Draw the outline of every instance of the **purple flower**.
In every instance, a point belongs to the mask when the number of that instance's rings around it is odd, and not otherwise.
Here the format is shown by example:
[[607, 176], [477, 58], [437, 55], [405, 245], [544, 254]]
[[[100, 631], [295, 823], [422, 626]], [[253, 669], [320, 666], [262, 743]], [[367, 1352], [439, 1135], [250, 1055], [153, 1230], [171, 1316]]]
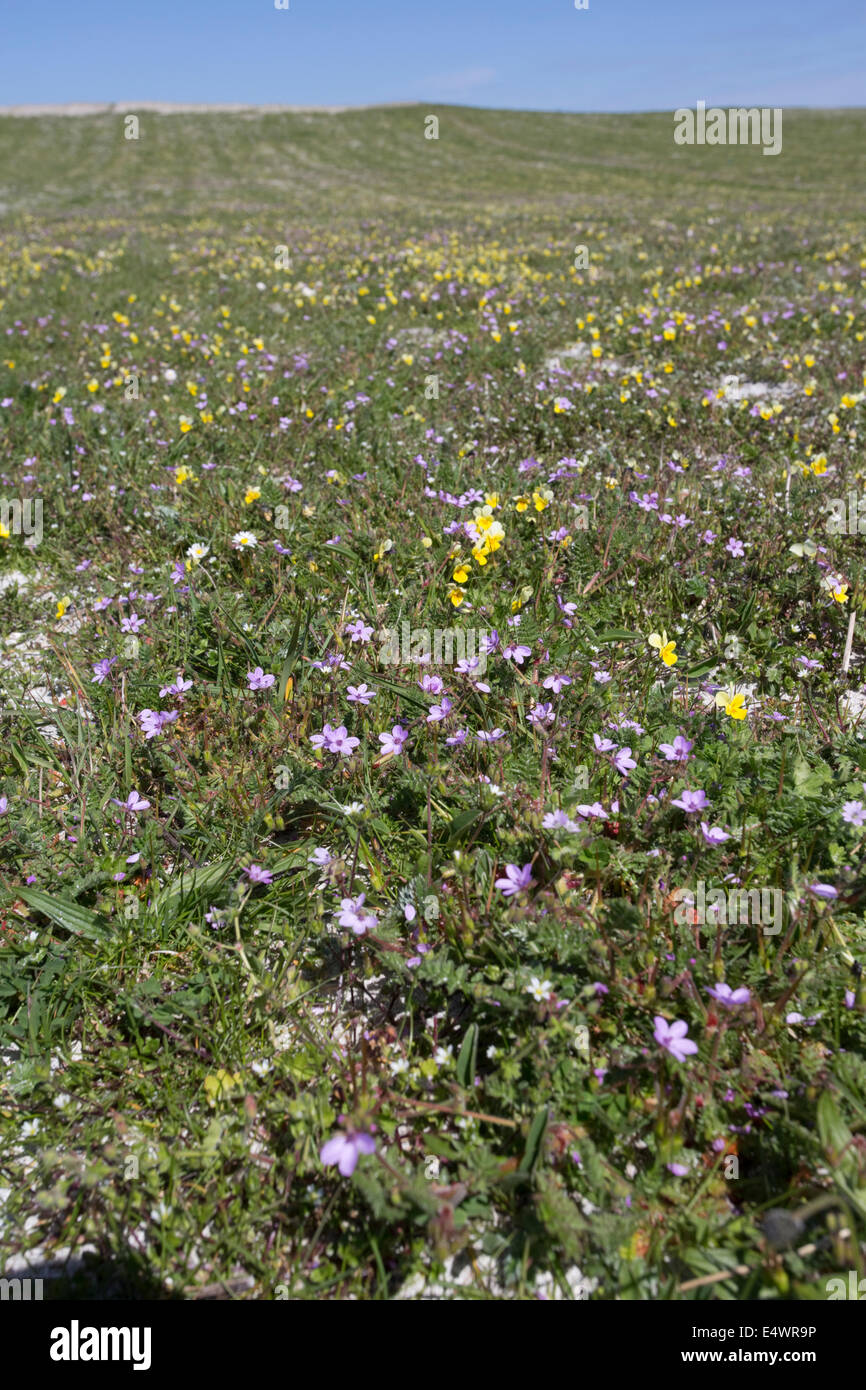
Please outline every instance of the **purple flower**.
[[192, 687], [193, 683], [192, 679], [185, 681], [179, 673], [176, 682], [160, 688], [160, 697], [162, 698], [168, 695], [181, 696]]
[[308, 863], [313, 864], [321, 868], [325, 868], [333, 861], [330, 853], [326, 848], [320, 847], [316, 847], [308, 858]]
[[360, 618], [353, 623], [347, 626], [346, 633], [354, 643], [365, 642], [373, 635], [373, 628], [367, 625]]
[[732, 536], [727, 542], [725, 547], [726, 551], [732, 555], [732, 557], [741, 558], [744, 554], [744, 547], [742, 541]]
[[521, 644], [510, 644], [503, 648], [502, 653], [503, 658], [510, 660], [514, 660], [518, 665], [522, 665], [525, 659], [531, 655], [531, 648]]
[[361, 893], [356, 900], [348, 897], [341, 900], [341, 910], [338, 918], [339, 926], [350, 927], [354, 934], [360, 936], [373, 929], [378, 925], [377, 917], [371, 913], [361, 913], [365, 900], [365, 894]]
[[689, 814], [701, 811], [711, 804], [707, 800], [706, 795], [702, 788], [694, 791], [684, 790], [679, 798], [672, 800], [671, 804], [680, 808]]
[[704, 840], [707, 844], [714, 846], [719, 845], [730, 839], [730, 835], [720, 828], [716, 827], [710, 827], [706, 821], [701, 821], [701, 829]]
[[376, 695], [376, 691], [369, 688], [365, 682], [356, 687], [350, 685], [347, 690], [347, 700], [354, 703], [359, 703], [366, 707]]
[[5, 815], [8, 810], [8, 798], [4, 795], [0, 797], [0, 815]]
[[527, 720], [533, 724], [540, 724], [548, 722], [554, 717], [554, 711], [551, 703], [547, 702], [534, 705], [526, 715]]
[[694, 743], [677, 734], [672, 744], [662, 743], [659, 747], [659, 751], [664, 754], [667, 761], [686, 761]]
[[866, 811], [861, 801], [849, 801], [843, 804], [842, 815], [844, 821], [857, 827], [862, 827], [866, 820]]
[[631, 756], [632, 751], [630, 747], [623, 747], [615, 754], [614, 763], [617, 769], [622, 776], [626, 776], [630, 770], [637, 766], [636, 762]]
[[487, 743], [495, 742], [505, 737], [505, 731], [497, 727], [490, 731], [482, 730], [477, 732], [477, 737], [479, 741]]
[[322, 733], [310, 736], [310, 741], [314, 747], [324, 747], [328, 752], [346, 757], [350, 756], [353, 751], [361, 742], [358, 738], [348, 736], [346, 726], [340, 726], [335, 730], [327, 723], [323, 729]]
[[267, 689], [274, 685], [277, 677], [273, 674], [265, 674], [261, 666], [257, 666], [254, 670], [247, 673], [247, 678], [250, 690], [253, 691]]
[[683, 1177], [687, 1175], [689, 1171], [687, 1166], [677, 1162], [669, 1162], [666, 1166], [673, 1175], [677, 1177]]
[[144, 811], [150, 808], [151, 803], [145, 799], [141, 797], [137, 791], [132, 790], [124, 802], [112, 797], [113, 804], [123, 808], [126, 812], [134, 814]]
[[91, 683], [97, 683], [101, 684], [107, 677], [113, 664], [117, 661], [117, 657], [103, 659], [92, 666], [94, 673]]
[[435, 704], [431, 706], [426, 722], [431, 723], [435, 723], [445, 720], [451, 712], [452, 708], [452, 701], [445, 695], [439, 704]]
[[121, 620], [121, 627], [122, 631], [127, 632], [136, 633], [142, 629], [144, 625], [144, 621], [139, 618], [137, 614], [133, 612], [128, 617]]
[[438, 695], [444, 691], [444, 684], [440, 677], [425, 674], [421, 681], [417, 682], [419, 688], [426, 693]]
[[838, 890], [831, 885], [818, 882], [809, 885], [809, 891], [815, 896], [823, 900], [831, 900], [838, 897]]
[[505, 897], [511, 897], [533, 885], [535, 881], [531, 878], [531, 863], [527, 863], [522, 869], [514, 864], [507, 864], [505, 868], [505, 877], [496, 880], [495, 887], [500, 890]]
[[654, 1034], [655, 1040], [660, 1046], [670, 1052], [677, 1061], [683, 1062], [687, 1056], [698, 1051], [698, 1044], [686, 1037], [688, 1026], [685, 1021], [680, 1020], [670, 1023], [661, 1016], [654, 1016], [655, 1029]]
[[369, 1133], [350, 1131], [346, 1133], [338, 1133], [325, 1143], [320, 1152], [320, 1161], [327, 1166], [336, 1165], [343, 1177], [351, 1177], [361, 1154], [370, 1155], [375, 1152], [375, 1141]]
[[725, 1008], [732, 1008], [750, 1002], [750, 990], [744, 986], [733, 991], [727, 983], [720, 983], [713, 987], [707, 987], [707, 993]]
[[147, 741], [159, 735], [164, 727], [178, 718], [178, 711], [161, 712], [145, 709], [137, 717]]
[[251, 883], [259, 883], [267, 885], [272, 883], [273, 877], [271, 871], [265, 869], [260, 865], [253, 863], [245, 868], [242, 872], [246, 873]]
[[615, 742], [609, 739], [601, 737], [597, 734], [593, 735], [595, 747], [598, 753], [608, 753], [616, 748]]
[[402, 753], [403, 747], [408, 738], [408, 730], [396, 723], [389, 732], [378, 733], [378, 738], [382, 746], [381, 753], [385, 756], [398, 756]]
[[572, 679], [564, 675], [553, 674], [545, 678], [543, 684], [544, 688], [552, 690], [555, 694], [559, 694], [563, 688], [572, 684]]

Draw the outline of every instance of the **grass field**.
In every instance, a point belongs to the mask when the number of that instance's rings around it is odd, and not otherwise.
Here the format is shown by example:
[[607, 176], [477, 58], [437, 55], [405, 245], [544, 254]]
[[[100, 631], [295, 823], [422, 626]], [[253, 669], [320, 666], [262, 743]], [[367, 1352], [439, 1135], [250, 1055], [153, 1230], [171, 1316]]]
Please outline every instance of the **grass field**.
[[9, 1270], [47, 1267], [80, 1297], [826, 1299], [828, 1279], [862, 1269], [866, 1219], [866, 836], [864, 479], [866, 112], [784, 112], [784, 148], [675, 146], [671, 115], [579, 117], [443, 108], [403, 107], [325, 115], [141, 115], [137, 140], [122, 116], [0, 118], [0, 1232]]

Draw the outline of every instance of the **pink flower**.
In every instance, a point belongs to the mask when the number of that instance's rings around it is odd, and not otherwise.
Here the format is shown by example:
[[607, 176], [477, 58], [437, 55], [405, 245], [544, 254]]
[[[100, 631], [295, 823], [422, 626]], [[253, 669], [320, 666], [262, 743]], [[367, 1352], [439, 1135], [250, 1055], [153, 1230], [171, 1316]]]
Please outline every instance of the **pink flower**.
[[725, 1008], [731, 1008], [750, 1002], [750, 991], [746, 986], [733, 990], [727, 983], [720, 983], [715, 986], [707, 988], [707, 993]]
[[360, 936], [378, 926], [378, 921], [375, 914], [362, 912], [366, 894], [360, 893], [356, 900], [348, 897], [341, 900], [341, 910], [338, 919], [339, 925], [351, 928], [354, 934]]
[[688, 1026], [685, 1021], [680, 1020], [670, 1023], [661, 1016], [654, 1016], [655, 1029], [654, 1036], [657, 1043], [671, 1054], [678, 1061], [683, 1062], [687, 1056], [698, 1051], [698, 1044], [686, 1037]]
[[531, 655], [531, 648], [527, 646], [519, 644], [510, 644], [502, 649], [502, 656], [508, 660], [514, 660], [518, 665], [522, 665], [525, 659]]
[[403, 747], [408, 738], [408, 730], [398, 724], [393, 726], [390, 732], [383, 732], [378, 734], [379, 741], [382, 745], [381, 752], [383, 756], [399, 756], [402, 752]]
[[112, 797], [113, 804], [123, 808], [126, 812], [136, 814], [150, 808], [151, 803], [145, 799], [141, 797], [137, 791], [132, 790], [124, 802]]
[[310, 735], [310, 741], [315, 748], [324, 747], [328, 752], [346, 757], [350, 756], [353, 751], [361, 743], [358, 738], [348, 736], [347, 729], [343, 725], [334, 730], [330, 724], [325, 724], [321, 734]]
[[701, 821], [701, 829], [705, 842], [710, 845], [715, 846], [719, 845], [730, 839], [730, 835], [718, 827], [712, 827], [705, 821]]
[[535, 881], [531, 878], [531, 863], [527, 863], [522, 869], [514, 864], [507, 864], [505, 870], [505, 877], [496, 880], [495, 887], [500, 890], [505, 897], [511, 897], [533, 885]]
[[375, 1141], [369, 1133], [350, 1131], [346, 1133], [338, 1133], [325, 1143], [320, 1152], [320, 1159], [324, 1165], [336, 1165], [343, 1177], [351, 1177], [361, 1154], [370, 1155], [375, 1152]]

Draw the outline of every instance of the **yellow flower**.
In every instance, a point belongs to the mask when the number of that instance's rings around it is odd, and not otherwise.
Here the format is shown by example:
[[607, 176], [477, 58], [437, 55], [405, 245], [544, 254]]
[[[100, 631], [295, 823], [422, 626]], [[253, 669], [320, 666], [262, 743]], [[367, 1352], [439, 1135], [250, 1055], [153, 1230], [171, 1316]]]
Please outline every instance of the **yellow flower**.
[[65, 387], [58, 387], [52, 398], [52, 403], [55, 404], [59, 403], [65, 396], [67, 392]]
[[676, 642], [668, 639], [666, 632], [663, 629], [661, 634], [653, 633], [648, 637], [649, 645], [658, 651], [659, 656], [666, 666], [671, 667], [677, 662], [678, 658], [675, 653]]
[[827, 461], [825, 455], [820, 455], [812, 461], [810, 465], [812, 473], [816, 476], [822, 476], [827, 470]]
[[244, 499], [245, 505], [249, 505], [261, 497], [261, 490], [254, 487], [248, 487]]
[[214, 1073], [207, 1076], [203, 1083], [207, 1098], [209, 1103], [215, 1103], [217, 1099], [230, 1094], [241, 1082], [241, 1074], [233, 1074], [221, 1067]]
[[745, 705], [745, 697], [743, 693], [732, 690], [723, 690], [716, 693], [715, 704], [723, 709], [728, 716], [736, 720], [745, 720], [748, 711]]
[[520, 513], [524, 512], [530, 505], [530, 498], [525, 495], [520, 495], [515, 500], [515, 508]]
[[99, 384], [97, 380], [92, 377], [87, 383], [87, 390], [92, 393], [96, 392], [99, 388]]
[[[489, 548], [486, 544], [473, 548], [472, 553], [474, 558], [479, 565], [483, 567], [487, 562], [487, 556], [489, 552]], [[455, 579], [458, 577], [455, 572]]]
[[847, 602], [849, 597], [848, 590], [849, 586], [847, 581], [842, 580], [839, 576], [830, 574], [824, 577], [821, 582], [824, 589], [836, 602], [843, 604]]
[[537, 490], [532, 493], [532, 500], [534, 503], [536, 511], [541, 512], [550, 504], [551, 497], [545, 495], [541, 492]]
[[499, 494], [494, 492], [494, 493], [485, 496], [485, 504], [491, 508], [495, 508], [499, 506]]
[[187, 417], [181, 415], [179, 425], [181, 433], [185, 433], [192, 429], [192, 421]]
[[452, 605], [456, 607], [462, 603], [465, 596], [464, 591], [456, 587], [450, 591], [449, 596]]
[[4, 539], [9, 538], [11, 534], [10, 529], [0, 522], [0, 538]]
[[191, 470], [184, 465], [182, 465], [175, 470], [175, 480], [177, 484], [181, 485], [194, 476]]
[[71, 603], [71, 598], [68, 596], [64, 596], [57, 604], [56, 618], [61, 620]]
[[464, 584], [469, 577], [469, 572], [461, 562], [455, 569], [452, 576], [453, 580], [456, 584]]

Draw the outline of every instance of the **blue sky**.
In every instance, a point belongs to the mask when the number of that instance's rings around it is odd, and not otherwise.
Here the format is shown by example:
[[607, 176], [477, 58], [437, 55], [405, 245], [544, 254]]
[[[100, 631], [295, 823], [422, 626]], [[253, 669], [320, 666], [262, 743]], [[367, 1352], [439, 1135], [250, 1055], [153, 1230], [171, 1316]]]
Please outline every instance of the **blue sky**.
[[588, 10], [576, 11], [573, 0], [289, 0], [289, 10], [276, 10], [273, 0], [14, 0], [6, 6], [0, 41], [0, 104], [141, 100], [348, 105], [406, 100], [542, 110], [589, 111], [671, 110], [705, 100], [711, 105], [836, 106], [866, 105], [866, 15], [862, 0], [716, 0], [589, 0]]

